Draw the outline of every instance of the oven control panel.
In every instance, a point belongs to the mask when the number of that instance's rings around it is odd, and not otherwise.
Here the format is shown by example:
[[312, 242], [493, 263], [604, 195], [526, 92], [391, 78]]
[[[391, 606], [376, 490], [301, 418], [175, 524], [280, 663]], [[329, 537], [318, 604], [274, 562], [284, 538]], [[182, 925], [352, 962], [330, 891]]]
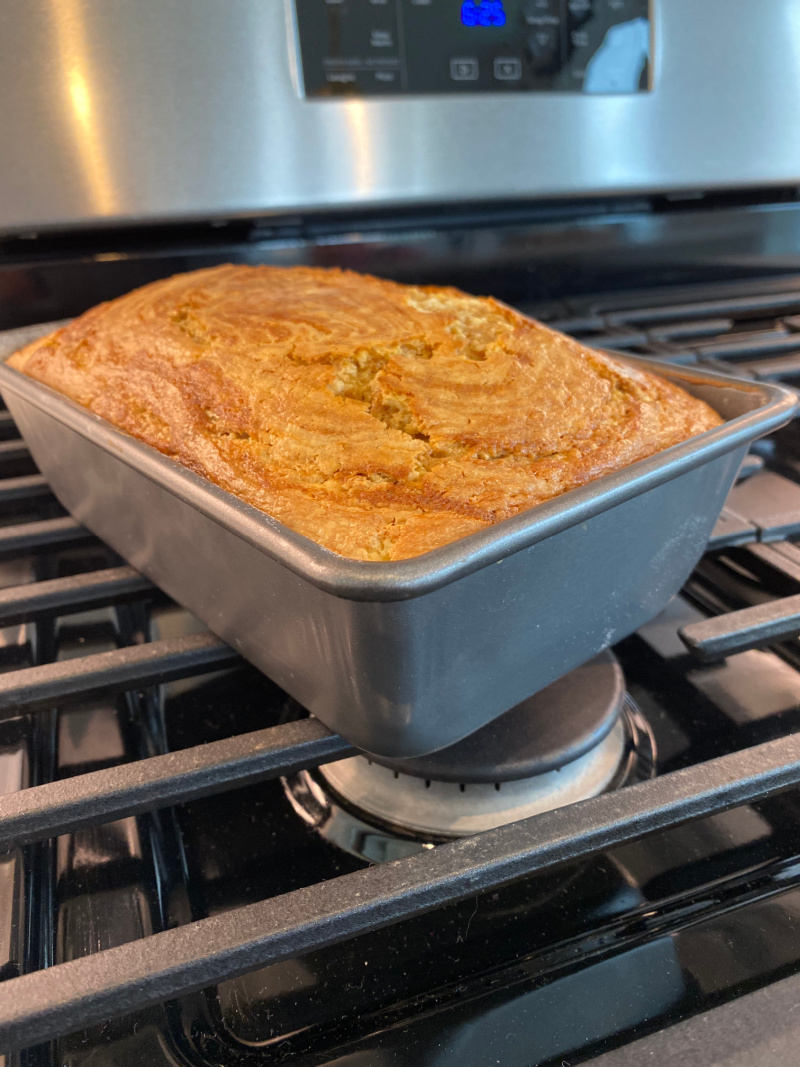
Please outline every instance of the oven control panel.
[[649, 88], [651, 44], [650, 0], [294, 0], [304, 89], [307, 97], [320, 97], [530, 91], [626, 94], [645, 91]]

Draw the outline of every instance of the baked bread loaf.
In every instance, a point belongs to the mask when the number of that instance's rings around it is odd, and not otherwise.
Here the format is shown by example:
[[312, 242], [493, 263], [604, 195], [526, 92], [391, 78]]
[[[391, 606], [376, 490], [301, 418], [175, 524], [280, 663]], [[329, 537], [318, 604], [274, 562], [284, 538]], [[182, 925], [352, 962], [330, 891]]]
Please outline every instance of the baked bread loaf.
[[722, 422], [715, 412], [674, 385], [599, 354], [492, 299], [475, 298], [452, 288], [412, 287], [340, 270], [227, 265], [161, 280], [96, 308], [12, 356], [10, 365], [60, 391], [102, 417], [332, 551], [361, 560], [400, 560], [434, 549], [668, 447]]

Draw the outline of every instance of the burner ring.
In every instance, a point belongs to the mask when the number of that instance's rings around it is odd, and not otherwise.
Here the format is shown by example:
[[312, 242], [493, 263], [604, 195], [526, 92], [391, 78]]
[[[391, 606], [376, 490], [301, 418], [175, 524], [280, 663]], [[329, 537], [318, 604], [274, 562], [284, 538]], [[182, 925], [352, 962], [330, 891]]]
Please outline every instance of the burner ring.
[[[611, 732], [592, 751], [561, 769], [543, 773], [529, 780], [506, 783], [432, 783], [427, 788], [423, 780], [380, 766], [360, 755], [282, 780], [286, 794], [295, 811], [327, 841], [367, 862], [382, 862], [407, 856], [448, 840], [476, 833], [649, 778], [655, 775], [655, 747], [650, 727], [632, 699], [626, 695], [621, 716]], [[367, 801], [372, 811], [362, 807], [369, 782], [378, 787]], [[411, 813], [402, 801], [410, 795], [417, 804], [417, 810]], [[351, 786], [361, 781], [362, 792], [357, 795]], [[355, 767], [355, 773], [347, 774], [347, 764]], [[424, 805], [426, 793], [431, 803]]]
[[614, 779], [624, 756], [626, 738], [624, 724], [619, 720], [610, 733], [592, 750], [562, 768], [511, 781], [492, 783], [477, 782], [461, 783], [423, 779], [397, 772], [359, 755], [321, 767], [319, 773], [334, 794], [367, 817], [377, 818], [416, 835], [453, 838], [467, 836], [602, 793]]

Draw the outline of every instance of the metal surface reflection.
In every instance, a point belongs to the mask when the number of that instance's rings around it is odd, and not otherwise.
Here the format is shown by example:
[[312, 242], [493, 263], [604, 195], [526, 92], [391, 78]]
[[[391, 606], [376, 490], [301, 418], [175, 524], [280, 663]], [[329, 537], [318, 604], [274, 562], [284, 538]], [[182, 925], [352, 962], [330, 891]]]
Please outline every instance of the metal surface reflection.
[[64, 84], [65, 121], [72, 140], [89, 197], [92, 212], [99, 215], [113, 215], [118, 209], [112, 174], [107, 156], [109, 143], [101, 121], [95, 84], [97, 80], [93, 72], [88, 20], [91, 14], [81, 0], [51, 0], [50, 9], [57, 59], [56, 66], [61, 68]]

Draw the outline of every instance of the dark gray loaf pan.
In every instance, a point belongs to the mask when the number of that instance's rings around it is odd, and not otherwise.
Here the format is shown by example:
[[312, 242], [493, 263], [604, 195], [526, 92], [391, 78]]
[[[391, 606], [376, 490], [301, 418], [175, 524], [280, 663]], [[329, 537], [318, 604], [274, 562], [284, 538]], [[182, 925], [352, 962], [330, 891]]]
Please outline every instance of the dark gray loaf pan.
[[[131, 437], [66, 398], [0, 362], [0, 390], [35, 459], [59, 500], [72, 514], [274, 680], [329, 727], [361, 748], [385, 757], [414, 757], [451, 745], [656, 616], [680, 588], [699, 559], [750, 442], [786, 423], [796, 409], [795, 395], [784, 388], [626, 357], [626, 361], [669, 378], [712, 405], [727, 420], [720, 427], [459, 541], [413, 559], [392, 563], [361, 562], [337, 556]], [[0, 334], [1, 358], [53, 326]]]

